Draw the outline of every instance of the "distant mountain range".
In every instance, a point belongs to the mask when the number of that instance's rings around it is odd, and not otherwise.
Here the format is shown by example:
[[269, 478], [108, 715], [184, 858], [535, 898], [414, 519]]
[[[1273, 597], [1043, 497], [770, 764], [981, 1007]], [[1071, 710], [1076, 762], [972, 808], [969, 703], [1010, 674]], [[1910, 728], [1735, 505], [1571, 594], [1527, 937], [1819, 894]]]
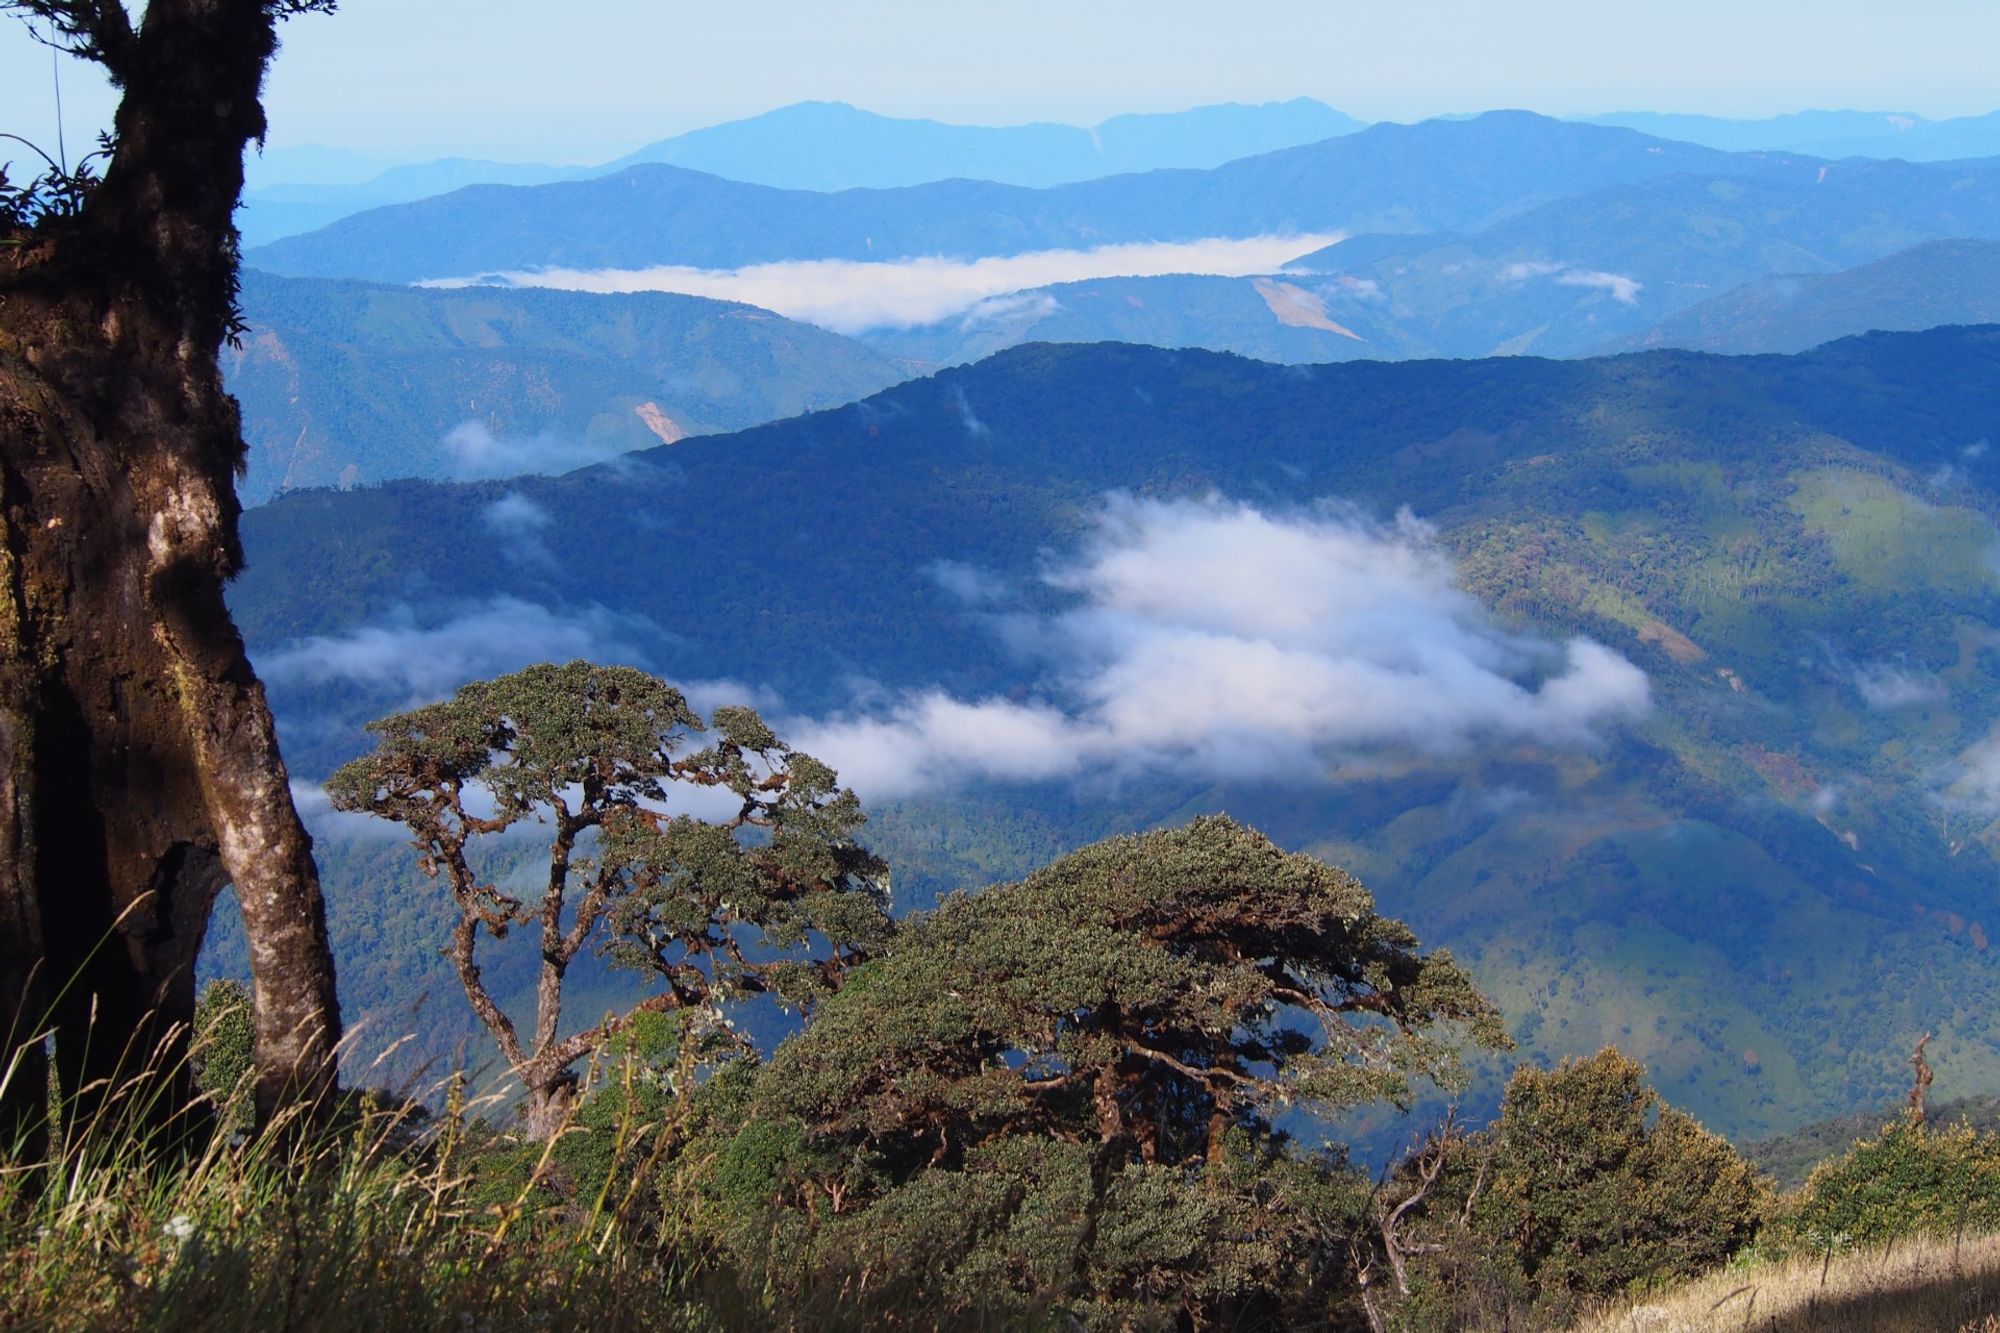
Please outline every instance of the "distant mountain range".
[[[1696, 346], [1710, 351], [1794, 351], [1869, 329], [1912, 329], [1996, 318], [1989, 242], [2000, 241], [2000, 159], [1932, 167], [1881, 161], [1819, 162], [1781, 156], [1758, 159], [1755, 172], [1692, 172], [1583, 192], [1469, 233], [1361, 235], [1295, 260], [1284, 273], [1252, 278], [1148, 277], [1065, 284], [1011, 294], [932, 325], [872, 332], [864, 340], [893, 355], [941, 365], [971, 361], [1020, 342], [1120, 340], [1231, 351], [1277, 361], [1470, 357], [1527, 353], [1561, 356], [1652, 346]], [[1819, 275], [1818, 298], [1781, 319], [1782, 304], [1799, 293], [1801, 274]], [[1929, 248], [1934, 238], [1982, 239]]]
[[[315, 229], [364, 210], [426, 198], [476, 184], [542, 184], [611, 174], [633, 165], [663, 162], [746, 183], [822, 191], [908, 186], [955, 178], [1039, 187], [1162, 168], [1200, 168], [1356, 132], [1367, 124], [1308, 97], [1253, 105], [1230, 103], [1169, 113], [1120, 115], [1089, 128], [1048, 122], [992, 128], [886, 116], [841, 103], [806, 102], [660, 140], [603, 165], [563, 166], [451, 158], [372, 169], [365, 155], [309, 147], [279, 150], [252, 162], [252, 180], [238, 221], [250, 246]], [[1576, 118], [1727, 151], [1781, 151], [1831, 159], [1855, 156], [1931, 161], [2000, 156], [2000, 113], [1938, 121], [1903, 113], [1812, 110], [1755, 121], [1637, 111]]]
[[236, 220], [248, 247], [316, 229], [335, 221], [366, 210], [447, 193], [474, 184], [528, 185], [583, 178], [599, 173], [593, 169], [453, 158], [393, 167], [358, 183], [279, 183], [247, 189]]
[[[251, 246], [314, 229], [367, 209], [430, 197], [477, 184], [532, 185], [612, 174], [638, 164], [665, 163], [741, 182], [798, 190], [830, 191], [907, 186], [955, 178], [1039, 187], [1162, 168], [1200, 168], [1354, 132], [1364, 124], [1317, 101], [1302, 98], [1258, 105], [1224, 104], [1171, 113], [1117, 116], [1090, 128], [1048, 123], [1003, 127], [970, 126], [878, 115], [843, 103], [807, 102], [665, 139], [598, 167], [567, 167], [454, 159], [400, 166], [358, 182], [259, 182], [247, 193], [238, 223]], [[298, 162], [303, 175], [319, 163], [310, 158]]]
[[[2000, 416], [2000, 328], [1870, 335], [1794, 357], [1720, 358], [1676, 351], [1578, 362], [1529, 358], [1276, 367], [1230, 356], [1121, 346], [1025, 347], [840, 408], [556, 478], [296, 493], [245, 515], [248, 568], [231, 599], [273, 693], [295, 773], [320, 775], [360, 744], [359, 721], [470, 676], [553, 653], [615, 654], [788, 716], [880, 715], [901, 699], [1067, 700], [1048, 667], [1051, 631], [1097, 636], [1117, 626], [1107, 612], [1070, 620], [1088, 589], [1049, 573], [1102, 535], [1105, 492], [1172, 500], [1222, 493], [1271, 515], [1414, 512], [1434, 527], [1457, 586], [1522, 640], [1585, 634], [1646, 672], [1654, 709], [1593, 745], [1536, 737], [1451, 749], [1292, 756], [1279, 768], [1152, 765], [1104, 782], [949, 786], [876, 806], [869, 841], [892, 859], [899, 902], [1001, 877], [1100, 835], [1222, 809], [1361, 874], [1387, 909], [1470, 964], [1533, 1057], [1587, 1053], [1613, 1041], [1647, 1063], [1668, 1097], [1730, 1135], [1770, 1134], [1897, 1096], [1910, 1032], [1936, 1032], [1932, 1053], [1962, 1087], [2000, 1082], [1992, 886], [2000, 837], [1990, 726], [2000, 707], [1991, 552], [2000, 540], [2000, 458], [1985, 447]], [[414, 871], [388, 840], [322, 826], [321, 848], [351, 1014], [447, 992]], [[1279, 579], [1242, 585], [1259, 606], [1302, 592]]]
[[1604, 188], [1538, 208], [1473, 234], [1359, 237], [1293, 263], [1298, 272], [1338, 275], [1378, 295], [1401, 331], [1443, 355], [1470, 356], [1522, 353], [1575, 356], [1651, 326], [1683, 309], [1773, 274], [1834, 271], [1877, 260], [1926, 240], [1957, 237], [2000, 239], [2000, 160], [1928, 166], [1879, 161], [1819, 162], [1779, 156], [1759, 173], [1691, 173]]
[[1047, 122], [1005, 127], [974, 126], [884, 116], [838, 102], [808, 102], [659, 141], [605, 165], [605, 172], [648, 163], [665, 163], [751, 183], [806, 190], [885, 189], [958, 178], [1040, 187], [1163, 168], [1208, 168], [1241, 158], [1351, 134], [1366, 124], [1313, 99], [1299, 98], [1256, 105], [1229, 103], [1169, 113], [1119, 115], [1088, 128]]
[[681, 265], [718, 268], [787, 260], [885, 260], [924, 256], [971, 258], [1112, 244], [1337, 231], [1416, 232], [1475, 229], [1580, 192], [1691, 171], [1715, 176], [1797, 174], [1799, 163], [1662, 142], [1625, 130], [1561, 122], [1522, 113], [1494, 113], [1470, 121], [1377, 126], [1351, 135], [1198, 170], [1162, 170], [1041, 189], [965, 181], [833, 194], [775, 190], [662, 165], [637, 166], [607, 178], [527, 187], [480, 186], [413, 203], [378, 209], [251, 251], [250, 262], [275, 272], [405, 282], [558, 266], [585, 269]]
[[237, 491], [251, 505], [289, 488], [372, 483], [403, 477], [468, 478], [562, 471], [690, 435], [732, 430], [864, 397], [905, 377], [905, 371], [849, 339], [748, 306], [668, 294], [599, 295], [540, 290], [429, 290], [277, 277], [251, 270], [244, 274], [243, 305], [248, 331], [223, 357], [228, 386], [242, 404], [249, 463]]
[[1733, 151], [1777, 150], [1833, 159], [1850, 157], [1895, 158], [1917, 162], [2000, 156], [2000, 112], [1936, 121], [1906, 113], [1849, 111], [1807, 111], [1756, 120], [1737, 120], [1705, 116], [1662, 113], [1620, 113], [1582, 118], [1594, 123], [1623, 126], [1661, 137]]
[[1666, 347], [1725, 353], [1790, 353], [1866, 330], [1913, 331], [1941, 326], [2000, 323], [2000, 243], [1982, 240], [1943, 240], [1925, 243], [1886, 258], [1838, 272], [1789, 274], [1761, 279], [1677, 313], [1646, 331], [1607, 345], [1603, 351], [1624, 351]]

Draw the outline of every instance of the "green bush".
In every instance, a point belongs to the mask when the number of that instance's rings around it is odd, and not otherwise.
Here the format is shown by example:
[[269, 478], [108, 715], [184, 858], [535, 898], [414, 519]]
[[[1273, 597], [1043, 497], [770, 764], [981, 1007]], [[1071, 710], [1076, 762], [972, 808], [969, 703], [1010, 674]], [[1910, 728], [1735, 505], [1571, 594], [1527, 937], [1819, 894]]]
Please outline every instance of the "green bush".
[[215, 1106], [222, 1109], [232, 1128], [247, 1128], [252, 1107], [248, 1089], [254, 1062], [254, 1021], [251, 995], [246, 987], [232, 980], [222, 979], [209, 983], [200, 994], [196, 1010], [194, 1039], [191, 1050], [192, 1070], [197, 1088]]
[[1854, 1145], [1845, 1155], [1816, 1167], [1801, 1192], [1787, 1200], [1768, 1227], [1762, 1244], [1773, 1252], [1808, 1251], [1885, 1242], [1896, 1237], [1949, 1233], [1960, 1227], [1985, 1234], [2000, 1228], [2000, 1135], [1978, 1133], [1964, 1124], [1934, 1129], [1906, 1120]]
[[1451, 1153], [1455, 1163], [1425, 1211], [1424, 1239], [1441, 1247], [1420, 1269], [1415, 1301], [1405, 1315], [1424, 1328], [1527, 1315], [1536, 1326], [1565, 1319], [1601, 1297], [1691, 1277], [1720, 1265], [1752, 1242], [1771, 1207], [1769, 1186], [1729, 1143], [1662, 1102], [1639, 1065], [1612, 1048], [1548, 1071], [1523, 1067], [1508, 1082], [1499, 1119], [1487, 1130], [1460, 1140]]

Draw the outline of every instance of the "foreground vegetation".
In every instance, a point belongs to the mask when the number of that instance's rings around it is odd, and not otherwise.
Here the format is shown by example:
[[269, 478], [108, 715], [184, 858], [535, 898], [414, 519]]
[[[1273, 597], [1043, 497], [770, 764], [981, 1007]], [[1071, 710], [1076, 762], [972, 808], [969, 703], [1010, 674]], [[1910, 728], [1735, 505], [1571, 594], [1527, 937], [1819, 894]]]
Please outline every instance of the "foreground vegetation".
[[[378, 721], [375, 752], [344, 767], [328, 787], [337, 807], [393, 820], [413, 833], [423, 869], [458, 909], [450, 946], [466, 1001], [499, 1040], [522, 1095], [470, 1107], [456, 1078], [431, 1098], [348, 1098], [332, 1126], [283, 1117], [253, 1136], [248, 995], [219, 983], [203, 999], [193, 1063], [206, 1100], [177, 1117], [149, 1104], [178, 1081], [159, 1073], [60, 1102], [52, 1158], [18, 1150], [8, 1186], [19, 1322], [149, 1327], [596, 1324], [607, 1299], [635, 1326], [1461, 1329], [1564, 1327], [1608, 1304], [1746, 1264], [1808, 1263], [1914, 1236], [2000, 1231], [2000, 1139], [1911, 1119], [1859, 1143], [1783, 1199], [1734, 1147], [1661, 1099], [1641, 1066], [1617, 1051], [1513, 1073], [1493, 1123], [1470, 1130], [1451, 1115], [1374, 1180], [1321, 1128], [1348, 1111], [1466, 1087], [1466, 1053], [1509, 1050], [1501, 1014], [1446, 951], [1428, 951], [1349, 874], [1221, 816], [1093, 844], [1027, 875], [898, 919], [884, 911], [887, 867], [857, 841], [865, 820], [851, 792], [743, 708], [698, 715], [676, 689], [639, 671], [574, 661], [465, 686], [449, 701]], [[652, 979], [652, 997], [593, 1024], [561, 1016], [585, 947]], [[518, 932], [538, 940], [541, 967], [532, 1037], [487, 992], [479, 953]], [[552, 829], [546, 875], [514, 876], [535, 824]]]
[[2000, 1313], [2000, 1137], [1902, 1122], [1823, 1164], [1800, 1192], [1776, 1199], [1730, 1147], [1656, 1101], [1637, 1067], [1615, 1053], [1516, 1076], [1497, 1122], [1472, 1134], [1446, 1129], [1373, 1184], [1328, 1154], [1299, 1154], [1279, 1138], [1233, 1144], [1202, 1166], [1106, 1165], [1048, 1135], [1022, 1135], [960, 1165], [840, 1162], [839, 1138], [772, 1115], [803, 1100], [796, 1047], [765, 1063], [737, 1056], [696, 1080], [703, 1051], [667, 1018], [640, 1024], [592, 1069], [571, 1121], [545, 1143], [494, 1128], [505, 1107], [466, 1103], [455, 1081], [440, 1112], [354, 1095], [322, 1130], [289, 1119], [248, 1134], [241, 995], [212, 993], [195, 1059], [207, 1096], [178, 1142], [137, 1131], [157, 1075], [138, 1078], [77, 1121], [78, 1098], [56, 1107], [62, 1147], [43, 1162], [10, 1157], [0, 1175], [0, 1327], [52, 1329], [972, 1327], [1510, 1329], [1990, 1329]]

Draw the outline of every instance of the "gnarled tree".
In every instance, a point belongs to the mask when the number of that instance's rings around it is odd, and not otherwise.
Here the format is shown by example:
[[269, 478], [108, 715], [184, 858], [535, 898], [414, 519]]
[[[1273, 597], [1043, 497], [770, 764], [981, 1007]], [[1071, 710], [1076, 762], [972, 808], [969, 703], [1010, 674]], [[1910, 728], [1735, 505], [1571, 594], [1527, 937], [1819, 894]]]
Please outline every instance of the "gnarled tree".
[[[124, 1075], [195, 1008], [193, 966], [217, 891], [235, 883], [253, 959], [259, 1099], [263, 1108], [330, 1088], [339, 1021], [316, 868], [292, 800], [265, 698], [222, 597], [241, 560], [233, 479], [244, 457], [237, 407], [220, 382], [217, 349], [236, 324], [237, 236], [231, 219], [244, 181], [243, 154], [266, 130], [260, 89], [284, 16], [333, 8], [332, 0], [150, 0], [138, 22], [118, 0], [0, 0], [47, 42], [101, 65], [122, 94], [101, 178], [40, 217], [13, 212], [0, 239], [0, 1032], [19, 1040], [48, 1016], [68, 1088]], [[6, 1090], [13, 1111], [33, 1116], [43, 1073], [32, 1050]]]
[[[580, 662], [541, 666], [461, 688], [451, 700], [373, 722], [378, 748], [338, 770], [327, 786], [335, 806], [401, 822], [413, 832], [425, 874], [442, 879], [459, 912], [449, 953], [469, 1002], [527, 1088], [525, 1128], [538, 1139], [560, 1127], [576, 1087], [572, 1067], [641, 1013], [715, 1006], [747, 995], [768, 994], [801, 1006], [836, 987], [847, 967], [886, 941], [891, 925], [881, 900], [884, 866], [854, 840], [864, 818], [857, 800], [824, 764], [787, 748], [748, 708], [717, 708], [711, 735], [679, 691], [639, 670]], [[572, 963], [593, 942], [615, 962], [652, 974], [660, 989], [629, 1012], [565, 1034], [562, 988]], [[517, 926], [533, 931], [539, 954], [534, 1027], [523, 1033], [485, 985], [477, 950], [482, 937], [504, 938]], [[499, 884], [478, 848], [533, 820], [551, 828], [547, 874], [535, 891], [519, 896]], [[721, 806], [707, 819], [686, 806], [707, 793]]]

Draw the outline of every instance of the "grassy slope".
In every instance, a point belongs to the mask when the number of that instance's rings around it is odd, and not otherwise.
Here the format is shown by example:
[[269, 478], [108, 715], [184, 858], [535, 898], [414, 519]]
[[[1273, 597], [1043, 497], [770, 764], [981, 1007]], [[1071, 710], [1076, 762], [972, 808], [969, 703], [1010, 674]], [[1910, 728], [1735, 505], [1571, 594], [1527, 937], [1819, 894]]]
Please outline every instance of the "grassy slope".
[[1902, 1243], [1887, 1250], [1732, 1267], [1668, 1291], [1620, 1305], [1575, 1326], [1579, 1333], [1708, 1333], [1712, 1330], [1752, 1328], [1783, 1333], [1838, 1329], [1848, 1333], [1935, 1333], [1940, 1330], [1988, 1333], [2000, 1328], [2000, 1237], [1942, 1238]]

